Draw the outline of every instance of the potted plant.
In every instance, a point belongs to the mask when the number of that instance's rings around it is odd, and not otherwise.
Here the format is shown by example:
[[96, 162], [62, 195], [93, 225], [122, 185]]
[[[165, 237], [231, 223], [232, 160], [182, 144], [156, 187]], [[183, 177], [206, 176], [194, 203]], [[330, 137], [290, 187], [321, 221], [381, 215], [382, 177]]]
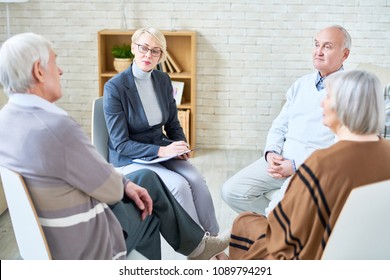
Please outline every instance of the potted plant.
[[118, 73], [123, 71], [129, 67], [134, 57], [133, 53], [131, 51], [131, 45], [127, 44], [122, 44], [124, 45], [116, 45], [112, 48], [111, 52], [114, 58], [114, 63], [113, 61], [114, 67], [115, 69]]

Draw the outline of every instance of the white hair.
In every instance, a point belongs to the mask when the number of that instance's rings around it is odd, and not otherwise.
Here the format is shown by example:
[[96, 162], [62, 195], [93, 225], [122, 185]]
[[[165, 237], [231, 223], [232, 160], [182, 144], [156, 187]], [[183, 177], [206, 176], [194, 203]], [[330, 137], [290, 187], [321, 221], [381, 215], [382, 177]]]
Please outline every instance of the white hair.
[[33, 66], [36, 61], [39, 61], [43, 68], [46, 69], [51, 51], [53, 48], [52, 43], [43, 37], [34, 33], [22, 33], [13, 36], [3, 43], [0, 50], [0, 82], [4, 88], [4, 92], [8, 95], [15, 93], [25, 93], [35, 82], [32, 74]]
[[344, 37], [344, 48], [349, 49], [350, 51], [352, 44], [352, 40], [350, 35], [348, 31], [343, 27], [339, 25], [332, 25], [334, 26], [330, 26], [330, 28], [336, 28], [340, 30], [343, 33]]
[[334, 102], [333, 106], [341, 123], [347, 127], [351, 132], [362, 135], [377, 133], [379, 134], [384, 125], [385, 117], [385, 113], [383, 91], [381, 84], [377, 76], [369, 72], [361, 70], [353, 70], [349, 71], [339, 71], [333, 74], [329, 75], [325, 81], [325, 85], [328, 93], [332, 95]]

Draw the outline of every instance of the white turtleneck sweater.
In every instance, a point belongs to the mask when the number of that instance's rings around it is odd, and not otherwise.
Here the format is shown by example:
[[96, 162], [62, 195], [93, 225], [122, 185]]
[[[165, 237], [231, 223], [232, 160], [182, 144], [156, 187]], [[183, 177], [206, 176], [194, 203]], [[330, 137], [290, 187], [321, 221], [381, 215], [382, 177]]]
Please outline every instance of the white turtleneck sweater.
[[153, 70], [148, 72], [145, 72], [139, 68], [135, 62], [132, 64], [132, 69], [135, 82], [145, 113], [148, 121], [149, 125], [152, 126], [162, 123], [162, 114], [161, 109], [159, 105], [157, 95], [152, 83], [151, 74]]

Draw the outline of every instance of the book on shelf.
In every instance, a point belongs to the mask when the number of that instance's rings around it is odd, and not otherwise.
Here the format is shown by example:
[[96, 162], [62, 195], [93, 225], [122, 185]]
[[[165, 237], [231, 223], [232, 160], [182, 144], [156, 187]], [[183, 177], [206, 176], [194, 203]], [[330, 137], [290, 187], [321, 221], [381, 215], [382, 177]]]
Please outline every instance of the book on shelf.
[[167, 50], [167, 58], [166, 60], [171, 64], [174, 71], [174, 72], [181, 73], [182, 71], [182, 70], [178, 63], [177, 62]]
[[[189, 132], [190, 122], [190, 110], [178, 110], [178, 118], [181, 125], [183, 129], [183, 131], [187, 139], [188, 142], [190, 138]], [[192, 144], [190, 143], [189, 143], [190, 145]]]
[[174, 58], [167, 52], [166, 58], [164, 62], [161, 63], [161, 65], [160, 69], [164, 72], [174, 73], [178, 73], [182, 72], [182, 69]]
[[165, 62], [169, 72], [172, 73], [174, 73], [174, 71], [173, 67], [168, 59], [166, 59]]
[[184, 82], [177, 81], [173, 81], [172, 79], [171, 83], [172, 81], [173, 92], [173, 96], [176, 102], [176, 104], [178, 107], [181, 103], [182, 98], [184, 89]]
[[162, 62], [161, 65], [161, 70], [164, 72], [168, 72], [167, 69], [166, 63], [164, 62]]

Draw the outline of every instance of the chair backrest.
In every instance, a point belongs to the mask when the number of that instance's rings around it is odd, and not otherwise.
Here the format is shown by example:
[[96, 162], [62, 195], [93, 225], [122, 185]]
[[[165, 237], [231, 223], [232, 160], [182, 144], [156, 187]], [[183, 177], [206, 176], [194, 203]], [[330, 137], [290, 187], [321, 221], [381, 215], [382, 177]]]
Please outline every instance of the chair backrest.
[[108, 132], [104, 116], [103, 107], [103, 97], [99, 97], [93, 101], [92, 114], [92, 120], [91, 137], [92, 143], [97, 149], [100, 154], [106, 159], [108, 159]]
[[343, 259], [354, 260], [358, 259], [365, 260], [390, 260], [390, 225], [389, 221], [390, 211], [390, 180], [386, 180], [357, 188], [351, 192], [338, 218], [330, 236], [321, 259]]
[[23, 179], [19, 174], [4, 167], [0, 167], [0, 172], [3, 184], [4, 191], [15, 236], [21, 257], [26, 260], [43, 259], [47, 260], [52, 258], [51, 257], [50, 251], [45, 237], [33, 204]]
[[[101, 155], [108, 161], [108, 132], [104, 116], [103, 105], [103, 97], [98, 97], [93, 101], [92, 112], [92, 118], [91, 139], [92, 143], [96, 148]], [[133, 250], [127, 255], [127, 259], [135, 260], [136, 259], [148, 259], [135, 250]]]

